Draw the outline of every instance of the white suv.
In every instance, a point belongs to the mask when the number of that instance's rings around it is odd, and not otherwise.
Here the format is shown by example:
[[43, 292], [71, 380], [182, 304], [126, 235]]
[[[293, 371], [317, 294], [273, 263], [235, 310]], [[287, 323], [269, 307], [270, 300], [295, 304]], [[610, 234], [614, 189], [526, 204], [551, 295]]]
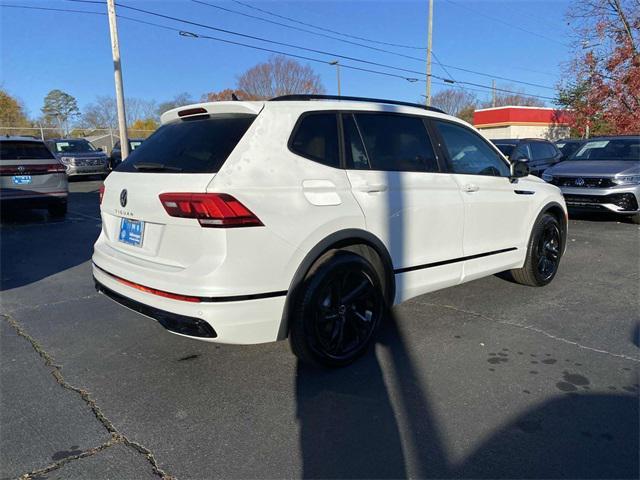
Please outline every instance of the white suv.
[[131, 309], [152, 318], [174, 333], [209, 341], [242, 344], [269, 342], [289, 337], [293, 351], [304, 361], [332, 366], [347, 365], [366, 350], [390, 306], [418, 295], [510, 269], [516, 282], [540, 287], [554, 279], [565, 245], [568, 215], [559, 189], [527, 174], [526, 164], [517, 161], [510, 165], [498, 150], [469, 125], [438, 110], [400, 102], [342, 97], [295, 95], [265, 101], [204, 103], [171, 110], [162, 115], [162, 126], [107, 178], [101, 197], [102, 231], [94, 247], [93, 273], [98, 290]]

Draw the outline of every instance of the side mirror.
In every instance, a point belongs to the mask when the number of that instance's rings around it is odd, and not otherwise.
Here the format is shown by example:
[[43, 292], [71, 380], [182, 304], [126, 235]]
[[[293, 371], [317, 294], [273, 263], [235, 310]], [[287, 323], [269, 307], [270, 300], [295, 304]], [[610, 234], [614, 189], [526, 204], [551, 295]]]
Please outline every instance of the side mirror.
[[513, 184], [518, 178], [522, 178], [528, 176], [530, 171], [527, 162], [520, 160], [515, 160], [510, 165], [510, 180]]

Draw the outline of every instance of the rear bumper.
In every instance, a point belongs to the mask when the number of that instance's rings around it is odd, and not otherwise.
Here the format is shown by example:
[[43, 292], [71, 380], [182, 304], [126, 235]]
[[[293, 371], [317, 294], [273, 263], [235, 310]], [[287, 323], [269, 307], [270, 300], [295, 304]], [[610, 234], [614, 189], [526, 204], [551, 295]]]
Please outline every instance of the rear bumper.
[[97, 289], [118, 303], [134, 311], [157, 321], [171, 332], [205, 341], [235, 344], [253, 344], [270, 342], [277, 340], [287, 292], [277, 296], [236, 300], [232, 297], [209, 298], [199, 302], [195, 302], [176, 300], [138, 289], [124, 283], [118, 278], [94, 264], [93, 274]]

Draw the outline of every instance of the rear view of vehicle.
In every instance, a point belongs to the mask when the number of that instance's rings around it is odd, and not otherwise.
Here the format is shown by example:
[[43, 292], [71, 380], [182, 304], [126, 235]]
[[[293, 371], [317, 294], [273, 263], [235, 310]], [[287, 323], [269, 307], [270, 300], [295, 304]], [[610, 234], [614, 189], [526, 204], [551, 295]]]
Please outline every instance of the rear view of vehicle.
[[[203, 109], [182, 110], [168, 121], [111, 173], [105, 182], [101, 202], [103, 228], [94, 250], [94, 276], [101, 291], [129, 307], [154, 318], [171, 331], [205, 339], [217, 339], [230, 343], [252, 343], [276, 339], [277, 328], [260, 322], [277, 305], [281, 310], [284, 297], [274, 300], [264, 285], [271, 272], [250, 282], [239, 273], [244, 267], [243, 255], [256, 254], [256, 246], [277, 242], [266, 231], [262, 223], [243, 202], [227, 193], [209, 192], [207, 188], [252, 124], [261, 106], [245, 104], [219, 106], [212, 115]], [[237, 309], [248, 297], [255, 300], [241, 310]], [[280, 249], [289, 248], [282, 239]]]
[[56, 156], [66, 167], [66, 172], [69, 177], [76, 176], [99, 175], [105, 175], [109, 173], [108, 164], [108, 157], [102, 150], [95, 148], [91, 143], [84, 139], [55, 139], [47, 141], [47, 145]]
[[594, 138], [587, 141], [567, 160], [546, 171], [543, 176], [544, 180], [559, 187], [564, 195], [566, 203], [569, 207], [597, 211], [607, 211], [630, 217], [634, 223], [640, 223], [640, 136], [635, 136]]
[[26, 137], [1, 137], [0, 142], [0, 205], [5, 209], [46, 208], [52, 216], [58, 217], [65, 216], [67, 209], [68, 185], [64, 167], [49, 150], [42, 141]]

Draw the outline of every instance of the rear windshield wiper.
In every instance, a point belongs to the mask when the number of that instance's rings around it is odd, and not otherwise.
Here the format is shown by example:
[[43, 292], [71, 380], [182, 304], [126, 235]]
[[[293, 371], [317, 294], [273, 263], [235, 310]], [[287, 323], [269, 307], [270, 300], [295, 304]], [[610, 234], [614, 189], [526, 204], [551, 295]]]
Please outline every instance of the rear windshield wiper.
[[182, 168], [172, 166], [168, 166], [164, 164], [151, 162], [138, 162], [133, 165], [137, 170], [161, 171], [172, 171], [179, 172], [183, 170]]

